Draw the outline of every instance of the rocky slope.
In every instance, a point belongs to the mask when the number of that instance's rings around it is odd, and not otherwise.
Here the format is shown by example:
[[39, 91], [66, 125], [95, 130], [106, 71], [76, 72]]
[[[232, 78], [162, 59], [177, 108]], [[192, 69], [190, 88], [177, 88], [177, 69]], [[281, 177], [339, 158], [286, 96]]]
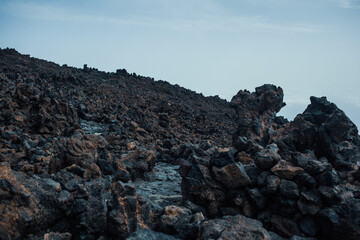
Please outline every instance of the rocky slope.
[[123, 69], [110, 74], [86, 67], [79, 69], [63, 66], [21, 54], [12, 49], [0, 50], [0, 239], [217, 239], [360, 239], [360, 139], [356, 127], [337, 106], [323, 98], [311, 97], [311, 105], [291, 123], [275, 114], [284, 106], [282, 89], [271, 85], [260, 86], [255, 92], [239, 91], [230, 103], [217, 97], [206, 97], [178, 86], [129, 73]]

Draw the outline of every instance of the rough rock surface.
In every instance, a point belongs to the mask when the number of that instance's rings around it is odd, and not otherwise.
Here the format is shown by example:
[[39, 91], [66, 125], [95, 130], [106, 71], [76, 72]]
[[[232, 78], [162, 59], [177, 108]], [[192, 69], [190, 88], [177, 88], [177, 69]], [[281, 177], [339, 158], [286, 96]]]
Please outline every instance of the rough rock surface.
[[[274, 115], [282, 105], [282, 90], [270, 85], [264, 85], [253, 93], [241, 91], [232, 99], [232, 105], [237, 111], [238, 130], [233, 137], [233, 145], [236, 150], [232, 158], [228, 156], [228, 161], [221, 160], [221, 169], [213, 157], [219, 154], [213, 151], [210, 156], [201, 155], [201, 151], [193, 151], [193, 155], [181, 162], [182, 186], [184, 198], [204, 207], [206, 216], [211, 218], [239, 214], [260, 220], [266, 228], [286, 238], [313, 237], [324, 239], [359, 239], [360, 229], [358, 215], [360, 186], [358, 176], [360, 146], [356, 127], [336, 105], [328, 102], [325, 98], [311, 98], [311, 103], [303, 114], [299, 114], [293, 122], [283, 121]], [[234, 172], [234, 166], [242, 166], [243, 171]], [[227, 173], [231, 169], [233, 174], [229, 177]], [[245, 182], [247, 184], [235, 184]]]
[[268, 240], [272, 239], [268, 232], [264, 229], [261, 222], [253, 219], [247, 218], [238, 214], [237, 216], [226, 216], [220, 219], [217, 219], [204, 222], [200, 227], [200, 239], [203, 240], [223, 239], [234, 240], [238, 239], [249, 240], [257, 239], [260, 240]]
[[282, 89], [269, 84], [256, 88], [255, 92], [239, 91], [230, 103], [217, 97], [205, 97], [189, 90], [147, 77], [127, 73], [124, 69], [111, 73], [102, 72], [86, 66], [82, 69], [59, 65], [20, 54], [12, 49], [0, 49], [0, 239], [127, 239], [286, 239], [335, 239], [354, 240], [360, 239], [360, 140], [357, 128], [336, 105], [323, 98], [311, 97], [311, 104], [291, 122], [275, 115], [284, 106]]

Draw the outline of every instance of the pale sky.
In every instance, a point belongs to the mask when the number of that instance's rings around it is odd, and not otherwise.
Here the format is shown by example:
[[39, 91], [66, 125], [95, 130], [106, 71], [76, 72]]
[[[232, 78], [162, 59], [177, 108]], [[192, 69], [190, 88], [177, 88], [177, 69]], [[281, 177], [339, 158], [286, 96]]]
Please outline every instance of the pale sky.
[[360, 127], [360, 0], [184, 0], [36, 0], [0, 0], [0, 48], [9, 47], [38, 58], [81, 68], [85, 63], [100, 70], [109, 71], [124, 68], [131, 72], [176, 84], [209, 95], [218, 95], [229, 100], [241, 89], [253, 91], [256, 87], [269, 82], [284, 88], [286, 107], [279, 113], [291, 120], [298, 113], [303, 112], [309, 102], [309, 96], [327, 96], [329, 100], [334, 102]]

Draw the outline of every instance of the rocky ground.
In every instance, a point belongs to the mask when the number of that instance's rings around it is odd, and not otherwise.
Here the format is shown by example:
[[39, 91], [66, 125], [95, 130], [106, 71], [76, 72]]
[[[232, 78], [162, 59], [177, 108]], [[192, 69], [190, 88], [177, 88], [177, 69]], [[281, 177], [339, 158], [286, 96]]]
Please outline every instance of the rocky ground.
[[311, 97], [311, 104], [291, 122], [275, 115], [284, 105], [282, 88], [266, 85], [256, 88], [255, 92], [241, 91], [229, 102], [216, 97], [207, 97], [169, 83], [127, 73], [123, 68], [111, 74], [86, 67], [79, 69], [63, 66], [21, 54], [12, 49], [0, 50], [0, 239], [244, 239], [360, 239], [360, 139], [356, 127], [336, 105], [323, 98]]

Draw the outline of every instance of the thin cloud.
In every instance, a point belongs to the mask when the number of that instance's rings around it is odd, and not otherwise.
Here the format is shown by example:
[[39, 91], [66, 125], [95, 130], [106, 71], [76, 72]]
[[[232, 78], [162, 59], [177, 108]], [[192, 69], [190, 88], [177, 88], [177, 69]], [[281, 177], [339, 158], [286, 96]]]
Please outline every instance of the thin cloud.
[[291, 32], [312, 33], [321, 31], [320, 27], [312, 24], [294, 23], [280, 23], [274, 22], [262, 16], [229, 16], [206, 14], [173, 18], [151, 16], [147, 17], [140, 16], [125, 17], [127, 18], [85, 14], [74, 12], [71, 10], [47, 5], [23, 2], [16, 2], [6, 6], [6, 10], [16, 15], [26, 18], [50, 21], [83, 22], [90, 23], [111, 24], [129, 26], [137, 26], [183, 30], [213, 30], [229, 32], [255, 31], [284, 32]]
[[352, 9], [360, 9], [360, 0], [331, 0], [332, 2], [336, 2], [341, 8]]

